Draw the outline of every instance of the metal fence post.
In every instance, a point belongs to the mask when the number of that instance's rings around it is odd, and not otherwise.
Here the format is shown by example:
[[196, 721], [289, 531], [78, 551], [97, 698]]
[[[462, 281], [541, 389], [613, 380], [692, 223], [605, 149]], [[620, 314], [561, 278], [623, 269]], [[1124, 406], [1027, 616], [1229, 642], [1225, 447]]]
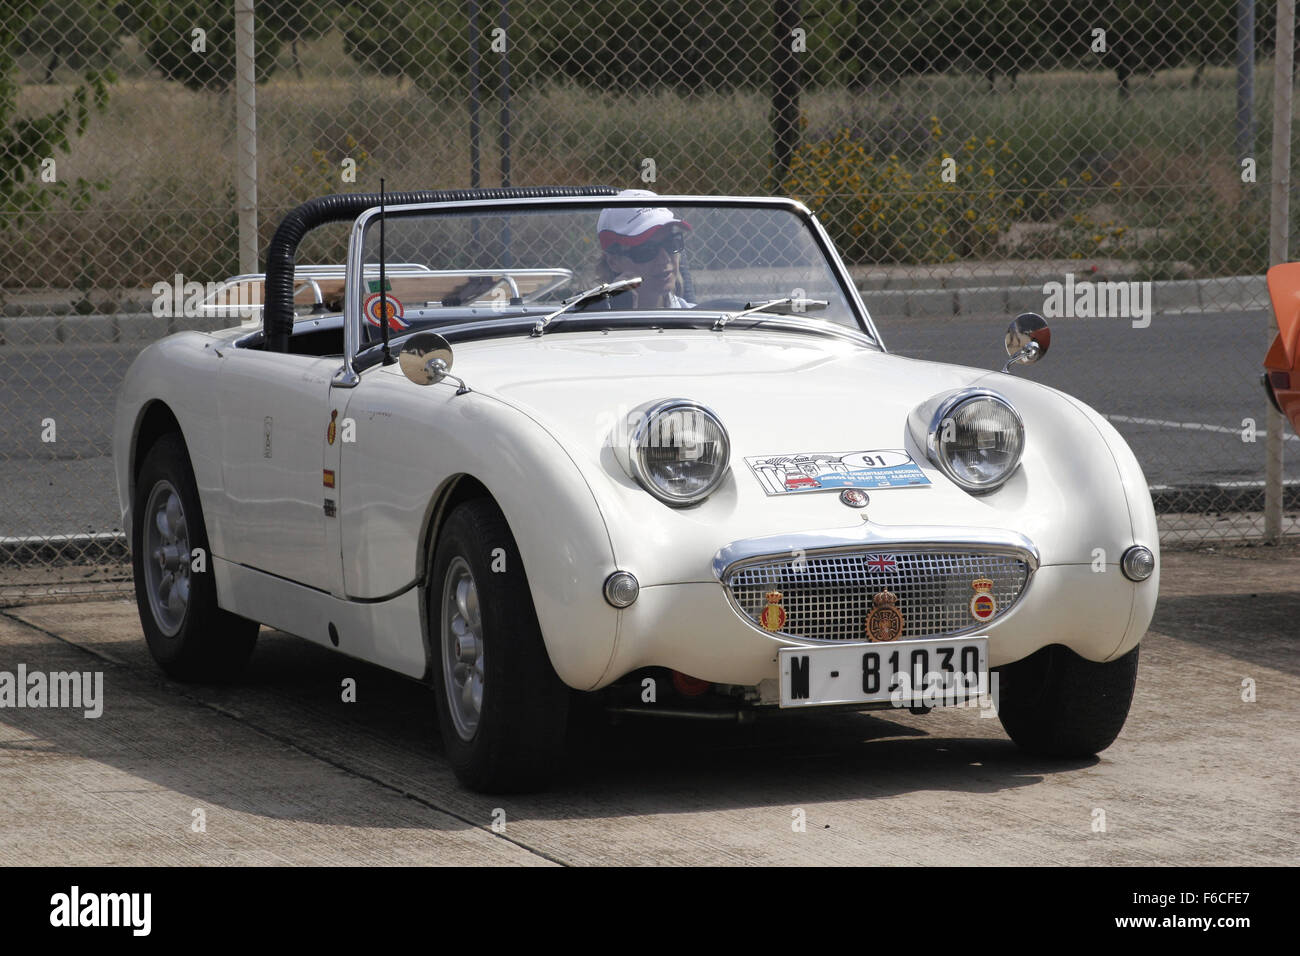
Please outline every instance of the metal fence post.
[[773, 137], [772, 156], [772, 189], [779, 192], [789, 170], [792, 157], [798, 145], [801, 77], [800, 64], [794, 49], [794, 31], [801, 26], [801, 0], [775, 0], [773, 23], [774, 34], [771, 121]]
[[503, 39], [506, 44], [505, 51], [501, 54], [499, 66], [500, 70], [500, 166], [501, 186], [506, 187], [511, 186], [511, 122], [510, 57], [511, 43], [509, 39], [510, 19], [509, 0], [501, 0], [499, 21]]
[[256, 83], [255, 70], [254, 0], [234, 0], [236, 45], [237, 155], [236, 187], [238, 222], [239, 270], [245, 274], [258, 272], [257, 187]]
[[[1274, 79], [1270, 227], [1269, 255], [1271, 266], [1288, 261], [1289, 235], [1289, 187], [1290, 179], [1295, 0], [1278, 0]], [[1266, 408], [1265, 523], [1265, 539], [1270, 543], [1279, 543], [1281, 539], [1283, 500], [1283, 436], [1285, 425], [1281, 415], [1270, 405]], [[1270, 327], [1268, 342], [1272, 341], [1273, 333]]]
[[[478, 8], [477, 0], [470, 0], [468, 7], [468, 21], [470, 109], [469, 134], [470, 164], [470, 187], [476, 189], [481, 186], [480, 157], [480, 142], [481, 128], [480, 109], [481, 95]], [[477, 224], [474, 234], [477, 240]]]
[[1255, 30], [1255, 0], [1237, 0], [1236, 23], [1237, 38], [1236, 53], [1236, 92], [1237, 96], [1236, 111], [1236, 158], [1239, 162], [1245, 157], [1253, 155], [1255, 130], [1254, 97], [1255, 50], [1254, 34]]

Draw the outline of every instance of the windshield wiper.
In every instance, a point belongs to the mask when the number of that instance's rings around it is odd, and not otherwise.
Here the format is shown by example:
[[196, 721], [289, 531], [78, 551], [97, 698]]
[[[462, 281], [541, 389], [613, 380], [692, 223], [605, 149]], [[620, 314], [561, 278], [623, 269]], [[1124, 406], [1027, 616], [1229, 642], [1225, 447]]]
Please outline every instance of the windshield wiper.
[[599, 299], [608, 297], [639, 286], [643, 280], [640, 276], [602, 284], [587, 290], [569, 299], [564, 300], [561, 308], [543, 317], [536, 322], [530, 334], [534, 337], [542, 335], [552, 320], [578, 307]]
[[796, 312], [825, 310], [830, 303], [826, 300], [820, 300], [791, 297], [787, 297], [756, 304], [747, 304], [745, 309], [727, 314], [719, 318], [713, 326], [713, 331], [721, 331], [730, 321], [749, 314], [773, 309], [783, 306], [792, 306]]

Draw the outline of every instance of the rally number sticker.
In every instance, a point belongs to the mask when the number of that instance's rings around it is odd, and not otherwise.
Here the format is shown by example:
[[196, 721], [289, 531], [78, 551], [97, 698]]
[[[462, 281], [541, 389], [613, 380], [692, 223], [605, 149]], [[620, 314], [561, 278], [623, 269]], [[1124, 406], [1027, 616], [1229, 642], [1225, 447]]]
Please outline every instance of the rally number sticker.
[[747, 463], [769, 496], [849, 488], [874, 489], [930, 485], [929, 481], [907, 451], [902, 449], [877, 449], [851, 452], [810, 452], [745, 458]]

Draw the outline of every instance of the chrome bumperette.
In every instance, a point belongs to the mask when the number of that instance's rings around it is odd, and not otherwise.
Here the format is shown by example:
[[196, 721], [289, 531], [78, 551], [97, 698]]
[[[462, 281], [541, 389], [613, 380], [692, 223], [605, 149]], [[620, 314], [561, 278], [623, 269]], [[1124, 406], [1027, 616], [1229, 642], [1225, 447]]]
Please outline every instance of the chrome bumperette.
[[[714, 556], [714, 572], [739, 616], [764, 633], [817, 644], [864, 640], [864, 626], [874, 595], [886, 589], [894, 595], [904, 619], [903, 639], [960, 635], [984, 629], [1009, 612], [1023, 596], [1040, 562], [1038, 551], [1022, 534], [996, 530], [967, 531], [918, 526], [888, 528], [888, 535], [867, 527], [865, 536], [810, 534], [771, 537], [733, 543]], [[971, 614], [970, 603], [976, 592], [972, 583], [984, 577], [991, 581], [996, 610], [988, 620], [978, 620]], [[786, 621], [779, 632], [767, 632], [759, 621], [770, 591], [779, 591]], [[885, 566], [871, 566], [883, 557]]]

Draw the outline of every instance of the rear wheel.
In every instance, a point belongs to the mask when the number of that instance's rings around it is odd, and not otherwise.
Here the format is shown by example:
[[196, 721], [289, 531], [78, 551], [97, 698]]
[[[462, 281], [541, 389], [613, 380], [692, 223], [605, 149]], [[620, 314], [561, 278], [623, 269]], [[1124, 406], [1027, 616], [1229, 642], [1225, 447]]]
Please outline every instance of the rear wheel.
[[1089, 661], [1062, 645], [1050, 645], [1024, 659], [998, 669], [998, 713], [1005, 730], [1016, 744], [1030, 753], [1060, 757], [1086, 757], [1106, 749], [1118, 736], [1127, 718], [1135, 686], [1139, 652], [1138, 646], [1116, 660], [1100, 663]]
[[183, 681], [228, 681], [242, 669], [253, 649], [260, 626], [221, 609], [218, 605], [211, 567], [207, 536], [185, 445], [179, 435], [169, 434], [160, 438], [147, 452], [136, 485], [133, 507], [132, 557], [135, 591], [142, 627], [152, 656], [169, 676]]
[[434, 690], [441, 732], [450, 763], [462, 784], [472, 789], [488, 792], [519, 792], [546, 786], [562, 754], [570, 693], [551, 666], [536, 617], [522, 562], [504, 517], [493, 501], [483, 498], [461, 504], [448, 516], [435, 549], [426, 602], [431, 649], [434, 657]]

